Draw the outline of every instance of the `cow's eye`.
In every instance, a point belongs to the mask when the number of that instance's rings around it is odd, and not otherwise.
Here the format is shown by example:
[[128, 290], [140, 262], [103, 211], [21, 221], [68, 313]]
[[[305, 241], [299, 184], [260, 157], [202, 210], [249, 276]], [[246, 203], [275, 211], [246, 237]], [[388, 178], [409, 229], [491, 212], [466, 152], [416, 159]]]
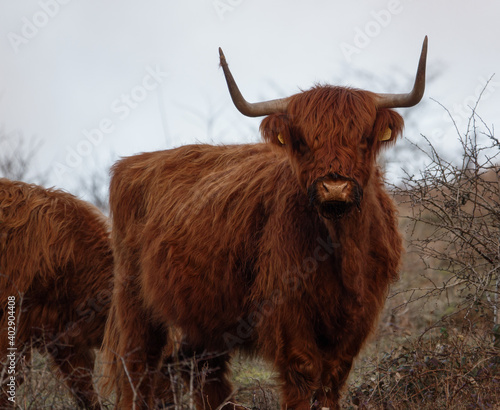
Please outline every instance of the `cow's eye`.
[[300, 131], [296, 129], [292, 129], [291, 132], [291, 147], [293, 151], [297, 154], [302, 156], [305, 155], [310, 152], [310, 150], [304, 139], [303, 135]]
[[294, 139], [293, 144], [293, 150], [298, 154], [302, 156], [303, 156], [309, 153], [311, 151], [310, 150], [306, 143], [300, 138], [296, 139]]

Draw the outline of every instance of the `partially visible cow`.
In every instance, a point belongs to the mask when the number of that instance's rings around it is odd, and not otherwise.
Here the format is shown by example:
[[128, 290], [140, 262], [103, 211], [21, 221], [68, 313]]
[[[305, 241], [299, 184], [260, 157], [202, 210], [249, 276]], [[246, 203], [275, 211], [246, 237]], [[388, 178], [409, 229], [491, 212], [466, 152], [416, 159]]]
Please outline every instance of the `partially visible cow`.
[[260, 126], [265, 143], [227, 146], [195, 145], [129, 157], [114, 164], [110, 189], [110, 203], [113, 225], [112, 241], [115, 254], [115, 286], [112, 303], [117, 318], [108, 322], [103, 346], [107, 356], [107, 374], [115, 379], [120, 409], [147, 408], [153, 404], [154, 388], [164, 346], [171, 345], [171, 334], [181, 332], [183, 339], [179, 358], [209, 352], [214, 354], [212, 359], [199, 363], [201, 369], [209, 367], [216, 373], [198, 388], [197, 408], [218, 408], [233, 391], [227, 376], [231, 351], [237, 350], [262, 356], [274, 363], [283, 384], [283, 409], [338, 408], [339, 392], [345, 383], [353, 361], [374, 326], [391, 282], [397, 279], [402, 243], [397, 227], [396, 209], [384, 188], [376, 158], [381, 149], [392, 144], [403, 130], [403, 119], [391, 107], [410, 107], [421, 101], [425, 85], [426, 39], [423, 47], [413, 90], [407, 94], [383, 94], [332, 86], [318, 86], [285, 99], [250, 104], [242, 98], [221, 51], [221, 64], [235, 105], [245, 116], [267, 116]]
[[[52, 362], [82, 408], [100, 409], [92, 382], [92, 373], [95, 355], [94, 350], [101, 345], [112, 289], [113, 259], [109, 238], [109, 226], [106, 218], [98, 209], [68, 193], [0, 178], [0, 374], [10, 377], [9, 373], [5, 371], [12, 362], [7, 357], [9, 339], [17, 349], [13, 358], [17, 360], [22, 356], [29, 360], [32, 346], [50, 355]], [[1, 409], [9, 403], [8, 385], [2, 382], [0, 404]], [[11, 312], [9, 306], [14, 307], [15, 324], [7, 322]], [[8, 339], [15, 325], [15, 338]], [[20, 375], [19, 361], [17, 367], [17, 382]]]

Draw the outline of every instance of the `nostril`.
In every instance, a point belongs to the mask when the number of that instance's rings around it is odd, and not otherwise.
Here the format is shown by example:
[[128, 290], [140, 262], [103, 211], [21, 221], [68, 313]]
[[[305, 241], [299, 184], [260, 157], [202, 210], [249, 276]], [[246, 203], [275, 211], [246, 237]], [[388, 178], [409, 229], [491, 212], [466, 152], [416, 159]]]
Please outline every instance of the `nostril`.
[[341, 202], [350, 201], [350, 196], [351, 186], [349, 181], [336, 180], [332, 181], [329, 180], [319, 181], [318, 187], [320, 187], [320, 196], [323, 201], [337, 201]]
[[309, 198], [311, 205], [315, 205], [319, 211], [320, 215], [328, 219], [337, 218], [348, 212], [354, 205], [360, 208], [360, 204], [363, 194], [362, 189], [354, 179], [343, 177], [333, 178], [333, 174], [320, 178], [314, 181], [308, 189]]

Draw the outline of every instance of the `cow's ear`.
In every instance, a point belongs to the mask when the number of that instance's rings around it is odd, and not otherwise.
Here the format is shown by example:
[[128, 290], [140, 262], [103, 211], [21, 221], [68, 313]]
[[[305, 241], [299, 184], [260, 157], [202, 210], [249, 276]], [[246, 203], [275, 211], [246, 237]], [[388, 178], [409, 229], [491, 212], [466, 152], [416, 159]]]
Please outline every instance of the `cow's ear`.
[[384, 146], [395, 141], [401, 135], [404, 125], [403, 118], [395, 111], [388, 109], [379, 109], [372, 131], [371, 138], [375, 145]]
[[289, 124], [287, 114], [281, 113], [268, 115], [262, 122], [260, 126], [260, 131], [264, 140], [271, 143], [275, 144], [279, 146], [285, 146], [291, 144]]

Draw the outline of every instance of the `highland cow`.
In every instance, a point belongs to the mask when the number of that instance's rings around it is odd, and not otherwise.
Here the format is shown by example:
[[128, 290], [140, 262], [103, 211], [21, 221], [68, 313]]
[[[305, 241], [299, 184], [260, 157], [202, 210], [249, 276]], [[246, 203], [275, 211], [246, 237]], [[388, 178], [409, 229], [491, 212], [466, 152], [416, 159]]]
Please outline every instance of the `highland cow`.
[[354, 359], [373, 328], [391, 283], [397, 279], [402, 247], [395, 206], [387, 193], [375, 158], [383, 148], [392, 145], [403, 130], [403, 118], [390, 108], [415, 106], [424, 93], [427, 42], [425, 38], [413, 90], [407, 94], [381, 94], [336, 86], [318, 86], [287, 98], [251, 104], [243, 98], [220, 51], [221, 63], [234, 105], [246, 116], [266, 116], [260, 126], [264, 143], [222, 146], [193, 145], [165, 151], [141, 154], [120, 160], [112, 169], [110, 203], [113, 225], [112, 239], [115, 256], [115, 285], [112, 304], [116, 317], [107, 324], [104, 345], [108, 375], [114, 380], [120, 409], [151, 407], [165, 346], [172, 346], [172, 334], [182, 334], [179, 350], [166, 349], [175, 357], [188, 357], [205, 352], [214, 353], [211, 359], [197, 361], [201, 369], [211, 368], [215, 374], [198, 387], [197, 408], [217, 408], [233, 393], [228, 377], [228, 363], [234, 350], [260, 355], [273, 363], [282, 383], [282, 409], [336, 408]]
[[[10, 374], [6, 370], [8, 348], [14, 345], [17, 350], [13, 351], [17, 368], [16, 382], [22, 382], [20, 373], [21, 357], [30, 361], [31, 346], [49, 354], [52, 363], [73, 394], [79, 406], [94, 409], [100, 408], [92, 381], [95, 354], [93, 350], [101, 346], [112, 290], [113, 258], [109, 238], [109, 228], [107, 219], [98, 209], [68, 193], [0, 178], [0, 348], [1, 362], [0, 374]], [[0, 408], [12, 404], [6, 384], [2, 383]], [[7, 338], [15, 333], [15, 337]]]

